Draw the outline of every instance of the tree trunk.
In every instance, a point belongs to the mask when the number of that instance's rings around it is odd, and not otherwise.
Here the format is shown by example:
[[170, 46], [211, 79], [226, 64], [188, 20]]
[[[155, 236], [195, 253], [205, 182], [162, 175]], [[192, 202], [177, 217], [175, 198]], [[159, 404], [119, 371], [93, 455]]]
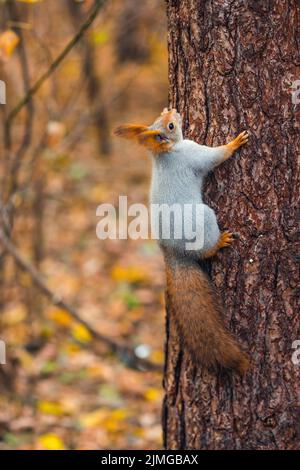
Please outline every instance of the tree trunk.
[[167, 298], [167, 332], [164, 411], [163, 418], [165, 445], [168, 449], [296, 449], [300, 441], [300, 366], [292, 363], [293, 342], [300, 339], [299, 307], [295, 290], [297, 283], [296, 246], [297, 229], [296, 208], [299, 192], [297, 157], [299, 153], [299, 107], [292, 102], [292, 82], [300, 78], [297, 34], [299, 7], [297, 0], [244, 1], [210, 0], [168, 0], [167, 4], [169, 55], [170, 101], [182, 114], [186, 137], [203, 144], [214, 146], [227, 142], [244, 128], [250, 132], [250, 142], [209, 176], [204, 195], [206, 201], [216, 212], [221, 229], [228, 229], [240, 235], [233, 247], [225, 249], [211, 263], [211, 276], [224, 301], [226, 312], [225, 322], [251, 357], [252, 367], [243, 379], [225, 372], [216, 374], [195, 367], [185, 351], [181, 350]]
[[149, 40], [147, 42], [147, 33], [149, 33], [149, 26], [146, 24], [149, 19], [149, 8], [147, 8], [147, 2], [137, 2], [134, 0], [123, 0], [123, 3], [119, 18], [119, 26], [117, 31], [116, 44], [116, 50], [118, 59], [120, 63], [124, 63], [128, 61], [132, 61], [141, 64], [145, 62], [149, 59], [151, 53]]

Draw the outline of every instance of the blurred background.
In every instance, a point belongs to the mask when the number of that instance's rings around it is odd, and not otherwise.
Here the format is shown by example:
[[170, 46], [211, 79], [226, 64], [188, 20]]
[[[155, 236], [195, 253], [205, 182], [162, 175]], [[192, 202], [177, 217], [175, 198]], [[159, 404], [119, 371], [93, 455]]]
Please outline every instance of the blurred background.
[[[165, 9], [163, 0], [107, 0], [81, 38], [54, 68], [55, 61], [94, 10], [96, 0], [0, 0], [0, 78], [6, 85], [6, 104], [0, 104], [1, 125], [0, 158], [1, 226], [20, 254], [42, 277], [50, 290], [47, 294], [33, 281], [30, 269], [21, 269], [14, 256], [0, 245], [0, 339], [6, 343], [6, 364], [0, 365], [0, 449], [158, 449], [162, 447], [161, 432], [162, 373], [164, 338], [164, 275], [162, 258], [154, 240], [99, 240], [96, 236], [96, 207], [103, 202], [118, 206], [119, 195], [128, 195], [128, 203], [147, 203], [151, 164], [145, 151], [129, 142], [116, 140], [112, 135], [114, 126], [128, 122], [150, 124], [168, 102], [168, 83]], [[37, 92], [20, 109], [16, 108], [31, 86], [47, 71], [49, 75]], [[75, 309], [75, 315], [58, 302], [62, 298]]]

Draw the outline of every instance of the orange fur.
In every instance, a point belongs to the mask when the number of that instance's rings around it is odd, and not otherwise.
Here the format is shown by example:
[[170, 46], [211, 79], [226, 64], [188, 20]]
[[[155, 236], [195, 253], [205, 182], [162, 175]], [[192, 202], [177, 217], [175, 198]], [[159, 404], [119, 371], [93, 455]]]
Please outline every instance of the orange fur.
[[175, 129], [178, 125], [178, 115], [176, 109], [170, 109], [165, 108], [158, 119], [154, 123], [154, 129], [149, 127], [135, 124], [122, 125], [116, 128], [114, 132], [115, 135], [123, 138], [132, 139], [136, 139], [140, 144], [144, 146], [154, 154], [164, 153], [170, 151], [175, 142], [174, 133], [168, 128], [168, 124], [172, 122]]
[[247, 143], [249, 137], [247, 132], [245, 131], [241, 133], [235, 138], [235, 139], [227, 144], [222, 146], [224, 150], [224, 161], [228, 159], [236, 150], [246, 143]]
[[209, 368], [221, 367], [234, 370], [239, 374], [243, 375], [250, 366], [249, 360], [233, 336], [226, 327], [223, 320], [224, 316], [222, 305], [208, 277], [199, 267], [196, 263], [185, 264], [173, 263], [165, 253], [167, 285], [167, 296], [171, 314], [175, 321], [180, 340], [189, 352], [196, 364], [202, 364]]
[[161, 113], [162, 119], [161, 117], [162, 126], [166, 128], [169, 122], [173, 122], [174, 125], [176, 125], [176, 120], [175, 116], [177, 112], [176, 109], [173, 109], [169, 110], [165, 108], [163, 112]]
[[219, 239], [216, 244], [216, 245], [211, 248], [211, 249], [204, 253], [203, 258], [204, 259], [206, 259], [213, 256], [222, 248], [229, 246], [234, 240], [232, 233], [228, 231], [223, 231], [220, 235]]

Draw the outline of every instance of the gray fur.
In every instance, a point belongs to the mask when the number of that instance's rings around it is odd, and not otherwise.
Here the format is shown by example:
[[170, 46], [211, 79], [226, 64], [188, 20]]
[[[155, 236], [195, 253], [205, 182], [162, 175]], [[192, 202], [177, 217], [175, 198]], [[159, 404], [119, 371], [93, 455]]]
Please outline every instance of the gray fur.
[[205, 252], [213, 247], [218, 241], [220, 234], [215, 213], [212, 209], [203, 203], [201, 191], [202, 192], [203, 181], [208, 172], [223, 161], [224, 151], [223, 147], [208, 147], [180, 137], [173, 147], [171, 151], [153, 156], [153, 165], [151, 191], [150, 200], [151, 204], [167, 204], [170, 206], [177, 204], [183, 209], [183, 204], [191, 204], [191, 213], [184, 216], [190, 218], [189, 223], [196, 227], [196, 206], [200, 204], [204, 214], [204, 223], [202, 228], [204, 236], [203, 244], [202, 248], [196, 250], [186, 250], [187, 243], [192, 242], [185, 235], [180, 239], [175, 239], [174, 235], [177, 229], [180, 233], [180, 223], [178, 227], [178, 220], [173, 219], [171, 225], [171, 237], [168, 239], [162, 239], [162, 231], [165, 225], [168, 221], [160, 219], [152, 222], [152, 230], [159, 235], [159, 244], [164, 248], [174, 250], [183, 255], [195, 258], [199, 258]]

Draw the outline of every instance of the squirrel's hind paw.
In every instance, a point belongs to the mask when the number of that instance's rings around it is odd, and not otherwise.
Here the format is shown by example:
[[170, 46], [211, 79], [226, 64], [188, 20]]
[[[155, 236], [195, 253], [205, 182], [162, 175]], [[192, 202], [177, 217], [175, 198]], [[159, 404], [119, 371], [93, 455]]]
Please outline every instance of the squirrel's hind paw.
[[225, 231], [221, 233], [219, 241], [219, 248], [221, 248], [229, 246], [234, 242], [234, 234], [228, 231]]

